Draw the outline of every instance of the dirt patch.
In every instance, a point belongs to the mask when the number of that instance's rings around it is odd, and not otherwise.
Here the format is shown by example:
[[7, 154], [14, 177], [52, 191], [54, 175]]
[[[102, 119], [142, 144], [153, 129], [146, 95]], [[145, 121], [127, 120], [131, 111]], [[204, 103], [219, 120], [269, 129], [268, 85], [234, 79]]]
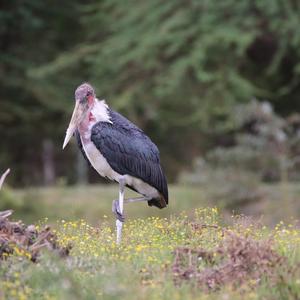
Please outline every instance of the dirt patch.
[[59, 256], [63, 257], [68, 255], [72, 246], [63, 247], [59, 246], [56, 235], [53, 232], [49, 226], [44, 226], [41, 230], [37, 230], [37, 228], [33, 225], [24, 225], [21, 221], [15, 222], [9, 220], [10, 215], [12, 214], [12, 210], [9, 210], [0, 212], [0, 260], [6, 259], [10, 255], [14, 254], [23, 255], [36, 262], [40, 253], [43, 249], [47, 249], [58, 254]]
[[173, 271], [175, 283], [179, 284], [184, 281], [189, 281], [195, 283], [200, 287], [209, 290], [216, 289], [226, 284], [231, 284], [236, 287], [240, 286], [245, 282], [250, 282], [254, 285], [258, 284], [262, 279], [267, 277], [267, 279], [276, 282], [278, 275], [277, 269], [287, 265], [287, 259], [274, 251], [270, 240], [258, 240], [231, 232], [226, 231], [220, 245], [211, 251], [186, 247], [177, 248], [174, 253], [175, 257], [173, 265]]

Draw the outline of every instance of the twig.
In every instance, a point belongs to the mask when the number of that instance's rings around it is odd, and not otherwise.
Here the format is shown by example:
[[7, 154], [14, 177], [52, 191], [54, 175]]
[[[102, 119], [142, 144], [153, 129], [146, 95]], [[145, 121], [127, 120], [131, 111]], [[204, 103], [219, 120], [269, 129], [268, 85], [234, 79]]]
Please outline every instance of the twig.
[[1, 211], [0, 214], [0, 218], [6, 218], [12, 214], [13, 212], [13, 210], [4, 210], [6, 211]]
[[10, 169], [7, 169], [2, 175], [0, 179], [0, 191], [1, 189], [1, 188], [5, 180], [6, 176], [10, 173]]

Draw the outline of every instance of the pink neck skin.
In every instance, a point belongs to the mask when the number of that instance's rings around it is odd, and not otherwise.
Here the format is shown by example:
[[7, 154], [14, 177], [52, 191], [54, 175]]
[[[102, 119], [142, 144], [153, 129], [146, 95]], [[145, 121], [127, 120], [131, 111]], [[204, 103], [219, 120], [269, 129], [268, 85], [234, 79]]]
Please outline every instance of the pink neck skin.
[[95, 123], [96, 119], [93, 114], [92, 111], [94, 104], [94, 99], [91, 95], [88, 99], [89, 106], [89, 110], [82, 122], [79, 124], [78, 129], [82, 138], [85, 141], [83, 142], [87, 142], [89, 138], [86, 136], [88, 136], [88, 132], [91, 128], [92, 123]]

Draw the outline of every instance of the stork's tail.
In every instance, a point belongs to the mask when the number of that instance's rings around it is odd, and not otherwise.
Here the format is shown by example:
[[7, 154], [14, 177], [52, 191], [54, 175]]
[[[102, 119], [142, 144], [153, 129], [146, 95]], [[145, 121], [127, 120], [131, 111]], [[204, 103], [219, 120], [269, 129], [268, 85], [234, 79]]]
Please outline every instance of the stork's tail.
[[152, 198], [152, 199], [148, 201], [148, 205], [151, 206], [155, 206], [161, 209], [166, 207], [167, 206], [167, 202], [163, 196], [161, 194], [159, 198]]

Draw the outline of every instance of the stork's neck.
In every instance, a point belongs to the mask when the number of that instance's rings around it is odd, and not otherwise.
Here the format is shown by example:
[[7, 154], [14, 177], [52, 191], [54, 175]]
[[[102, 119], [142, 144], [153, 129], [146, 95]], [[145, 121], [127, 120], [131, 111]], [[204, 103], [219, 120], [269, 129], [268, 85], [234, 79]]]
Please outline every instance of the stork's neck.
[[78, 127], [80, 134], [83, 138], [88, 138], [89, 140], [92, 127], [98, 122], [107, 122], [112, 123], [109, 113], [109, 108], [105, 101], [106, 100], [101, 100], [95, 99], [95, 100], [85, 118]]
[[109, 110], [109, 108], [105, 101], [106, 100], [99, 100], [96, 98], [90, 112], [94, 118], [96, 123], [101, 121], [102, 122], [107, 122], [112, 123], [110, 119]]

